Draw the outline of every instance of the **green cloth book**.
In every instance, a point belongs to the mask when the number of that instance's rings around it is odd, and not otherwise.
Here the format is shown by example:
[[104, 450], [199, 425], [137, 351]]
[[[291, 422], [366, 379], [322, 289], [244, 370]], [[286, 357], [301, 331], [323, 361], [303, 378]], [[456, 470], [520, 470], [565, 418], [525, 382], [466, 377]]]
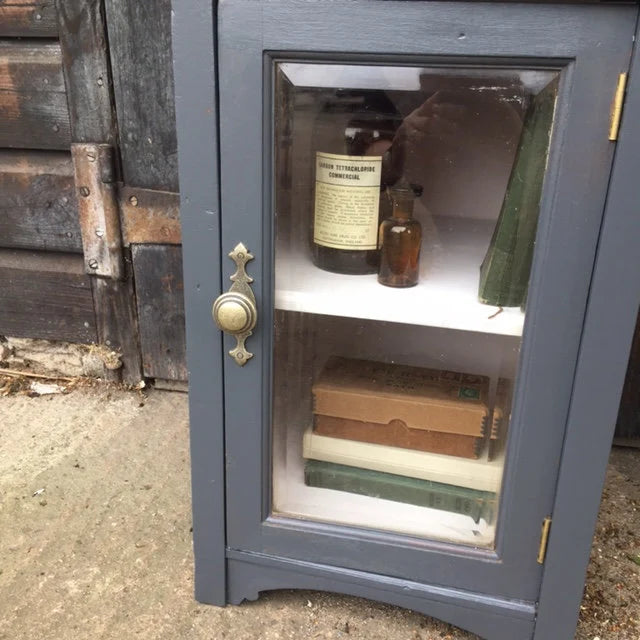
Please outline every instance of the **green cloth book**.
[[496, 514], [497, 497], [495, 493], [470, 489], [355, 467], [308, 459], [305, 463], [305, 484], [308, 486], [335, 490], [441, 510], [470, 516], [477, 523], [482, 517], [491, 525]]
[[558, 85], [555, 79], [534, 97], [527, 111], [518, 149], [501, 210], [489, 247], [480, 269], [479, 301], [492, 306], [513, 307], [523, 306], [526, 297], [535, 241], [543, 182], [547, 163], [549, 144], [554, 115]]

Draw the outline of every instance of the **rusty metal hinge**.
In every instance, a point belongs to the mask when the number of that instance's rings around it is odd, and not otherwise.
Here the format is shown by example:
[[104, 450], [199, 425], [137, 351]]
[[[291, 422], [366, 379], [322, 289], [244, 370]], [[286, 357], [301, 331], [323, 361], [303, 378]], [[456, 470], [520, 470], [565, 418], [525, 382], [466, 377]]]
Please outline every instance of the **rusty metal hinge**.
[[89, 274], [116, 279], [122, 279], [124, 273], [123, 264], [123, 254], [115, 179], [114, 149], [106, 144], [73, 143], [71, 147], [78, 201], [78, 209], [85, 263], [85, 271]]
[[545, 560], [546, 553], [549, 537], [552, 521], [552, 517], [546, 517], [543, 521], [542, 526], [540, 543], [538, 552], [537, 561], [539, 564], [543, 564]]
[[180, 198], [178, 193], [138, 188], [121, 185], [119, 189], [119, 197], [122, 219], [122, 233], [125, 246], [148, 243], [161, 244], [181, 244], [180, 214]]
[[609, 141], [617, 141], [619, 133], [620, 125], [625, 98], [626, 87], [628, 74], [622, 72], [619, 76], [612, 104], [611, 110], [609, 136]]

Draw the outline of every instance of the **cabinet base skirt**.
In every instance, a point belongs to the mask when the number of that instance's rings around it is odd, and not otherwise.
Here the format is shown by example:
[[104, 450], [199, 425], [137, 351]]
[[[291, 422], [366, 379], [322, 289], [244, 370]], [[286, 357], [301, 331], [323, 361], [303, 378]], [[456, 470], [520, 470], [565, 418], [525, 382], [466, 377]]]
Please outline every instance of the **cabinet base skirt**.
[[407, 608], [452, 624], [490, 640], [530, 640], [533, 636], [536, 609], [534, 602], [514, 601], [442, 587], [417, 583], [401, 579], [320, 564], [227, 549], [227, 603], [239, 605], [243, 600], [256, 600], [262, 591], [281, 589], [304, 589], [336, 592], [365, 598]]

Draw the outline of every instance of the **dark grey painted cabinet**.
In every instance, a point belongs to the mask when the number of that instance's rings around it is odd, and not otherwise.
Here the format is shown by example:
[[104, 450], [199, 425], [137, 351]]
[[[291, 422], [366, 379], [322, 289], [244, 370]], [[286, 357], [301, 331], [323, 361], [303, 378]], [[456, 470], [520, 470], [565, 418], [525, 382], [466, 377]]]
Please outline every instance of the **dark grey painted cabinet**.
[[[190, 385], [196, 598], [219, 605], [257, 598], [260, 591], [289, 587], [339, 591], [393, 603], [436, 616], [491, 639], [572, 638], [593, 529], [640, 295], [637, 198], [634, 176], [640, 132], [634, 117], [640, 101], [634, 58], [637, 5], [408, 2], [365, 0], [229, 0], [223, 3], [192, 2], [174, 5], [174, 39]], [[626, 103], [617, 137], [613, 105], [628, 72]]]

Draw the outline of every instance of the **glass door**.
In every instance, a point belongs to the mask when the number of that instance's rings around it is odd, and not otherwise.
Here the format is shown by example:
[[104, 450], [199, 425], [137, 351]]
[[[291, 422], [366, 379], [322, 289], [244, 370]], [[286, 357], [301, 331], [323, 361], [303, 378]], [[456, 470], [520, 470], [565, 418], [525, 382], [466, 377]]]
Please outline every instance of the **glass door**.
[[393, 532], [486, 548], [494, 548], [513, 390], [516, 382], [527, 295], [543, 180], [553, 128], [559, 73], [555, 70], [337, 64], [274, 61], [275, 303], [272, 414], [273, 444], [273, 513]]
[[[227, 542], [230, 554], [245, 552], [392, 576], [520, 600], [536, 601], [542, 568], [537, 559], [542, 521], [551, 514], [575, 364], [614, 146], [607, 138], [609, 109], [619, 73], [627, 69], [632, 44], [634, 7], [366, 2], [240, 2], [220, 4], [220, 123], [223, 256], [242, 242], [256, 258], [246, 265], [256, 299], [258, 322], [245, 344], [252, 357], [241, 366], [226, 356], [224, 373], [227, 480]], [[224, 290], [236, 266], [223, 259]]]

